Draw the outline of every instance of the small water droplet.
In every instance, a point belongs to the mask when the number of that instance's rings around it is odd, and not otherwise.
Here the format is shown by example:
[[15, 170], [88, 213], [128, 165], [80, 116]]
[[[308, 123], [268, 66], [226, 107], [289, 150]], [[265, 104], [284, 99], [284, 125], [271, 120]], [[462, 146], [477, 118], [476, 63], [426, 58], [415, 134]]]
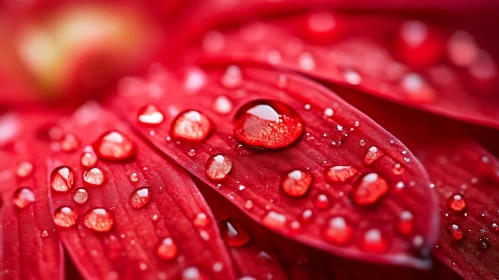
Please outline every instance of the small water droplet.
[[407, 235], [411, 233], [414, 227], [414, 218], [411, 212], [404, 210], [405, 211], [401, 211], [396, 221], [395, 225], [398, 232], [404, 235]]
[[82, 204], [86, 203], [87, 199], [88, 201], [89, 193], [83, 188], [78, 188], [73, 195], [73, 200], [75, 203]]
[[94, 144], [94, 149], [98, 157], [102, 159], [114, 161], [121, 161], [126, 160], [132, 158], [135, 154], [135, 145], [128, 136], [119, 132], [115, 131], [111, 131], [100, 136]]
[[141, 124], [154, 126], [162, 123], [164, 119], [164, 115], [159, 109], [156, 105], [150, 104], [146, 105], [139, 110], [138, 115], [138, 120]]
[[333, 37], [333, 31], [336, 26], [336, 21], [332, 15], [328, 12], [324, 11], [317, 11], [309, 14], [307, 18], [306, 25], [309, 35], [315, 37], [315, 39], [324, 38], [324, 39]]
[[346, 221], [343, 217], [332, 217], [329, 221], [324, 229], [323, 234], [323, 238], [327, 241], [334, 244], [339, 245], [345, 245], [351, 242], [354, 234], [354, 230], [353, 226]]
[[359, 142], [360, 146], [365, 146], [366, 145], [366, 141], [364, 139], [360, 139]]
[[456, 241], [460, 241], [464, 236], [464, 232], [459, 225], [456, 224], [452, 224], [449, 228], [450, 234], [451, 232], [452, 238]]
[[277, 101], [263, 100], [256, 100], [246, 104], [238, 111], [234, 120], [234, 128], [235, 138], [240, 142], [255, 147], [273, 149], [284, 148], [289, 146], [297, 141], [303, 133], [304, 127], [303, 122], [299, 116], [294, 110], [283, 103]]
[[23, 209], [27, 207], [32, 204], [35, 200], [35, 198], [34, 194], [31, 189], [24, 187], [25, 188], [20, 188], [15, 191], [13, 197], [13, 201], [16, 206], [20, 209]]
[[402, 164], [397, 163], [395, 165], [394, 163], [393, 169], [393, 173], [396, 175], [400, 175], [404, 172], [404, 168], [400, 165]]
[[374, 163], [376, 161], [383, 156], [384, 156], [384, 152], [379, 149], [375, 146], [371, 146], [366, 153], [364, 158], [364, 162], [366, 165], [370, 165]]
[[362, 78], [359, 73], [353, 70], [349, 69], [344, 71], [343, 75], [346, 82], [353, 85], [358, 85], [361, 83], [362, 79]]
[[98, 186], [102, 185], [104, 181], [104, 173], [98, 168], [91, 168], [91, 169], [84, 172], [83, 177], [84, 181], [87, 183], [91, 185]]
[[186, 154], [190, 157], [194, 157], [196, 155], [196, 151], [193, 149], [192, 149]]
[[362, 249], [369, 252], [378, 253], [383, 253], [387, 251], [388, 247], [388, 241], [387, 239], [381, 231], [377, 229], [370, 229], [365, 232], [363, 237], [362, 244]]
[[213, 104], [213, 109], [219, 114], [224, 115], [228, 114], [232, 111], [233, 107], [231, 100], [224, 96], [220, 96], [216, 98]]
[[73, 227], [76, 223], [78, 218], [78, 214], [72, 209], [69, 207], [64, 206], [57, 209], [54, 213], [54, 222], [57, 226], [65, 228]]
[[275, 211], [270, 211], [263, 217], [262, 221], [265, 225], [271, 228], [280, 229], [282, 229], [285, 225], [287, 219], [284, 215]]
[[447, 47], [448, 54], [450, 61], [459, 66], [468, 66], [474, 61], [477, 56], [478, 52], [478, 47], [473, 37], [468, 33], [464, 31], [459, 31], [452, 35], [448, 42]]
[[358, 171], [357, 168], [350, 166], [332, 166], [334, 167], [327, 168], [324, 173], [324, 175], [327, 181], [333, 183], [337, 183], [344, 182], [349, 179], [356, 175]]
[[333, 109], [329, 108], [326, 108], [324, 111], [324, 115], [327, 117], [331, 117], [335, 114], [334, 113]]
[[210, 120], [203, 114], [197, 111], [191, 110], [179, 114], [173, 122], [171, 128], [171, 134], [174, 139], [192, 142], [200, 142], [206, 139], [210, 133], [212, 129], [212, 124]]
[[41, 237], [44, 238], [48, 237], [49, 235], [49, 233], [45, 230], [43, 230], [41, 234]]
[[298, 58], [298, 65], [301, 69], [306, 71], [310, 71], [314, 70], [316, 66], [316, 62], [312, 54], [307, 52], [303, 52]]
[[90, 210], [84, 215], [83, 220], [85, 226], [89, 229], [99, 232], [107, 232], [111, 230], [114, 224], [114, 218], [111, 213], [109, 213], [106, 209], [102, 208], [95, 208]]
[[496, 233], [499, 233], [499, 225], [496, 223], [494, 221], [491, 225], [492, 231]]
[[310, 209], [305, 209], [301, 214], [299, 218], [299, 220], [303, 223], [308, 223], [312, 220], [313, 216], [313, 211]]
[[73, 186], [74, 180], [74, 173], [72, 169], [68, 167], [64, 166], [62, 166], [57, 168], [51, 173], [51, 177], [50, 182], [52, 189], [58, 192], [66, 192], [70, 190]]
[[78, 140], [74, 134], [69, 133], [64, 135], [63, 136], [59, 142], [62, 150], [66, 152], [69, 152], [74, 151], [79, 147], [79, 143]]
[[144, 187], [135, 190], [130, 194], [129, 199], [129, 205], [134, 209], [139, 209], [144, 207], [149, 203], [151, 199], [151, 195], [148, 187]]
[[453, 194], [448, 200], [448, 205], [451, 210], [455, 212], [462, 212], [466, 207], [466, 202], [463, 196], [459, 194]]
[[246, 245], [250, 240], [250, 236], [243, 224], [238, 221], [234, 219], [229, 219], [223, 222], [224, 226], [222, 233], [223, 238], [226, 244], [231, 247], [240, 247]]
[[314, 202], [315, 207], [316, 207], [319, 209], [325, 209], [329, 208], [330, 204], [329, 199], [325, 194], [318, 194], [315, 199]]
[[134, 182], [138, 182], [139, 181], [139, 177], [137, 173], [132, 173], [130, 176], [130, 181]]
[[189, 267], [185, 269], [184, 269], [182, 273], [182, 280], [203, 280], [205, 279], [201, 274], [199, 270], [195, 267]]
[[18, 177], [24, 178], [29, 176], [32, 173], [33, 169], [33, 165], [31, 162], [23, 160], [18, 163], [16, 172]]
[[232, 161], [227, 155], [223, 154], [218, 154], [211, 156], [208, 160], [206, 164], [206, 174], [209, 179], [215, 181], [220, 181], [225, 180], [232, 168]]
[[388, 185], [385, 179], [379, 175], [375, 173], [369, 173], [356, 182], [350, 194], [353, 201], [356, 205], [365, 206], [369, 206], [374, 204], [380, 200], [387, 193], [389, 189]]
[[243, 79], [241, 70], [238, 66], [232, 65], [227, 68], [222, 77], [221, 80], [222, 85], [230, 89], [239, 87], [243, 84]]
[[97, 156], [92, 152], [84, 152], [81, 156], [80, 161], [82, 165], [86, 167], [90, 167], [94, 166], [97, 162]]
[[254, 206], [254, 204], [251, 200], [247, 200], [245, 203], [244, 208], [245, 206], [245, 209], [251, 210]]
[[283, 176], [280, 186], [282, 190], [288, 195], [294, 197], [300, 197], [305, 195], [308, 191], [310, 187], [313, 180], [312, 175], [308, 172], [303, 171], [299, 170], [295, 170], [290, 172]]
[[178, 253], [178, 249], [177, 246], [172, 239], [173, 238], [167, 237], [162, 240], [160, 244], [156, 247], [156, 254], [160, 259], [168, 261], [168, 260], [172, 260], [176, 257]]
[[204, 213], [198, 213], [195, 218], [194, 221], [194, 225], [197, 227], [203, 228], [207, 226], [211, 223], [211, 219]]

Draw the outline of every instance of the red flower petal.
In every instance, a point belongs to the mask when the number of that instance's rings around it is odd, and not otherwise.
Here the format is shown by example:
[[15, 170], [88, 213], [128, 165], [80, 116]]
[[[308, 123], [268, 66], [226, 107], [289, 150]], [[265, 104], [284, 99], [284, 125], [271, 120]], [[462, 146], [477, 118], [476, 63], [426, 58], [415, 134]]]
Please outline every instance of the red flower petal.
[[[356, 93], [349, 90], [337, 88], [337, 92], [382, 124], [406, 143], [425, 166], [432, 179], [434, 188], [439, 196], [441, 215], [440, 235], [435, 254], [440, 260], [465, 278], [474, 279], [496, 279], [499, 275], [499, 269], [496, 264], [499, 257], [499, 219], [497, 219], [499, 200], [496, 194], [496, 190], [499, 183], [499, 162], [489, 153], [462, 132], [463, 128], [459, 124], [433, 116], [391, 104], [387, 104], [370, 98], [358, 99]], [[398, 116], [403, 122], [393, 121], [391, 116]], [[389, 117], [385, 112], [391, 112]], [[432, 125], [417, 125], [430, 123]]]
[[[201, 48], [189, 53], [184, 57], [189, 59], [201, 55], [204, 59], [234, 62], [255, 62], [282, 67], [328, 81], [359, 88], [364, 92], [406, 105], [451, 117], [499, 128], [499, 104], [493, 96], [499, 90], [497, 62], [490, 54], [498, 46], [491, 33], [484, 32], [483, 26], [498, 24], [488, 17], [476, 12], [469, 15], [472, 19], [469, 24], [456, 23], [453, 29], [435, 24], [418, 21], [405, 21], [384, 16], [354, 16], [323, 11], [273, 20], [258, 21], [241, 27], [206, 33], [201, 43]], [[476, 38], [458, 27], [475, 34]]]
[[[124, 125], [107, 114], [97, 104], [87, 104], [78, 110], [70, 120], [61, 121], [60, 126], [64, 133], [73, 133], [81, 144], [72, 152], [62, 152], [48, 160], [48, 174], [61, 165], [69, 168], [56, 174], [58, 181], [50, 180], [51, 209], [60, 236], [77, 267], [85, 278], [132, 277], [175, 278], [200, 275], [200, 277], [231, 278], [233, 274], [230, 261], [211, 213], [203, 198], [187, 175], [171, 161], [158, 155], [138, 138]], [[82, 161], [82, 154], [95, 152], [99, 156], [97, 161], [87, 161], [88, 156]], [[70, 191], [58, 191], [60, 183]], [[215, 264], [220, 267], [216, 270], [212, 269]], [[130, 143], [135, 148], [130, 151]], [[68, 180], [73, 175], [74, 181]], [[91, 173], [84, 175], [85, 170]]]
[[[279, 75], [276, 71], [230, 68], [224, 73], [213, 71], [206, 73], [199, 69], [189, 72], [182, 84], [168, 73], [153, 71], [152, 76], [140, 82], [147, 88], [126, 88], [131, 78], [122, 81], [121, 95], [115, 102], [119, 112], [156, 146], [200, 179], [225, 196], [253, 219], [291, 238], [343, 256], [379, 262], [406, 264], [420, 267], [428, 264], [418, 258], [432, 247], [436, 235], [437, 217], [435, 199], [429, 187], [430, 182], [418, 162], [401, 143], [365, 116], [327, 90], [294, 75]], [[290, 177], [298, 184], [302, 184], [303, 173], [310, 172], [314, 179], [309, 191], [293, 198], [280, 188], [282, 176], [290, 176], [289, 171], [298, 171]], [[157, 128], [142, 125], [138, 120], [138, 113], [141, 107], [153, 103], [166, 114], [164, 122]], [[414, 215], [414, 231], [408, 236], [396, 234], [393, 228], [396, 217], [405, 209]], [[211, 134], [196, 142], [173, 139], [170, 131], [178, 126], [194, 135], [206, 128], [205, 118], [210, 120]], [[224, 171], [227, 166], [225, 156], [231, 161], [231, 168], [222, 182], [210, 180], [206, 165], [210, 156], [223, 155], [213, 167]], [[359, 171], [354, 175], [326, 181], [324, 170], [335, 166], [353, 166]], [[197, 111], [189, 121], [178, 123], [178, 115], [188, 111]], [[350, 198], [352, 194], [367, 200], [368, 205], [355, 206]], [[369, 164], [364, 164], [365, 156], [385, 154]], [[304, 135], [300, 138], [290, 131], [304, 126]], [[244, 131], [238, 142], [234, 138], [234, 130]], [[254, 101], [247, 111], [236, 114], [244, 105]], [[407, 184], [406, 188], [399, 192], [396, 185]], [[344, 238], [338, 239], [339, 233], [343, 233]], [[190, 95], [191, 90], [200, 90]]]

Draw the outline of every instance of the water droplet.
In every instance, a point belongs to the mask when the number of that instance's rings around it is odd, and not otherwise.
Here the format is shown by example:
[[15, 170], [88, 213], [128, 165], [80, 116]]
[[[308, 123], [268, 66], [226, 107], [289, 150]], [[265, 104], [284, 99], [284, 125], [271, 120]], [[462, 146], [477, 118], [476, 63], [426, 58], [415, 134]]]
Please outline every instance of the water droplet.
[[144, 207], [149, 203], [151, 199], [151, 195], [149, 190], [148, 187], [145, 187], [134, 190], [130, 195], [129, 198], [129, 205], [134, 209], [139, 209]]
[[366, 165], [370, 165], [383, 156], [384, 156], [384, 152], [379, 149], [375, 146], [371, 146], [366, 153], [364, 158], [364, 162]]
[[353, 226], [348, 223], [343, 217], [334, 217], [329, 220], [323, 232], [323, 236], [325, 240], [331, 243], [338, 245], [345, 245], [351, 242], [354, 234], [354, 230]]
[[278, 50], [272, 49], [267, 52], [267, 56], [266, 57], [268, 62], [272, 64], [278, 64], [280, 63], [282, 58], [281, 54]]
[[223, 34], [218, 31], [213, 30], [208, 32], [204, 35], [202, 42], [202, 46], [204, 50], [208, 52], [215, 53], [220, 51], [224, 48], [225, 44], [225, 38]]
[[358, 85], [361, 83], [362, 79], [362, 77], [356, 71], [352, 70], [345, 70], [343, 75], [346, 82], [353, 85]]
[[84, 172], [83, 177], [84, 181], [89, 184], [91, 185], [98, 186], [102, 185], [104, 181], [104, 173], [98, 168], [91, 168], [91, 169]]
[[287, 147], [296, 142], [303, 133], [304, 127], [303, 122], [297, 113], [293, 109], [282, 103], [277, 101], [261, 100], [257, 100], [248, 103], [241, 108], [237, 113], [234, 122], [235, 138], [241, 142], [251, 146], [263, 148], [275, 149]]
[[245, 203], [244, 208], [245, 206], [245, 209], [251, 210], [254, 206], [254, 204], [251, 200], [247, 200]]
[[377, 202], [388, 192], [389, 188], [386, 180], [382, 177], [375, 173], [369, 173], [356, 182], [351, 192], [351, 196], [353, 201], [356, 205], [367, 206], [373, 205]]
[[201, 69], [195, 67], [193, 68], [188, 70], [184, 81], [184, 87], [188, 93], [195, 93], [205, 86], [207, 80], [207, 76], [205, 72]]
[[189, 267], [185, 269], [184, 269], [182, 273], [182, 280], [204, 280], [205, 278], [203, 277], [198, 269], [194, 267]]
[[219, 114], [224, 115], [228, 114], [232, 111], [233, 107], [232, 102], [226, 97], [224, 96], [220, 96], [216, 98], [213, 104], [213, 109]]
[[400, 165], [402, 164], [397, 163], [395, 165], [394, 163], [393, 169], [393, 173], [396, 175], [400, 175], [404, 172], [404, 168]]
[[16, 172], [18, 177], [24, 178], [29, 176], [32, 173], [33, 169], [33, 165], [31, 162], [22, 160], [18, 163]]
[[31, 205], [31, 203], [35, 201], [35, 197], [34, 194], [31, 189], [27, 188], [23, 187], [25, 188], [20, 188], [16, 190], [13, 197], [13, 201], [16, 206], [21, 209], [23, 209], [30, 205]]
[[64, 206], [57, 209], [54, 213], [54, 222], [57, 226], [65, 228], [68, 228], [73, 226], [76, 224], [78, 217], [77, 213], [72, 209], [69, 207]]
[[401, 83], [401, 87], [408, 93], [407, 97], [416, 101], [425, 102], [429, 102], [435, 99], [435, 93], [432, 87], [428, 83], [420, 74], [414, 73], [408, 73], [402, 78]]
[[313, 216], [313, 211], [310, 209], [305, 209], [301, 214], [299, 218], [299, 220], [303, 223], [308, 223], [312, 220]]
[[324, 111], [324, 115], [327, 117], [332, 117], [334, 114], [334, 110], [330, 108], [326, 108]]
[[310, 36], [314, 36], [317, 40], [319, 37], [326, 38], [331, 38], [332, 33], [336, 26], [336, 22], [333, 16], [329, 12], [323, 11], [315, 12], [310, 14], [307, 18], [306, 25]]
[[459, 194], [453, 194], [448, 200], [448, 205], [450, 209], [456, 212], [460, 212], [464, 210], [466, 207], [466, 202], [463, 196]]
[[305, 195], [309, 189], [313, 180], [312, 175], [308, 172], [303, 171], [299, 170], [294, 170], [284, 175], [281, 181], [281, 187], [284, 192], [290, 196], [295, 197], [300, 197]]
[[274, 211], [270, 211], [263, 217], [262, 221], [264, 224], [271, 228], [280, 229], [284, 227], [286, 222], [286, 216], [280, 213]]
[[400, 35], [403, 41], [407, 44], [413, 47], [420, 46], [426, 39], [428, 35], [428, 29], [425, 24], [419, 21], [406, 21], [402, 26], [400, 30]]
[[90, 210], [84, 215], [83, 220], [85, 226], [90, 229], [99, 232], [106, 232], [110, 231], [113, 226], [114, 222], [114, 218], [111, 213], [109, 213], [106, 209], [102, 208], [95, 208]]
[[405, 211], [401, 211], [396, 221], [395, 226], [398, 232], [404, 235], [407, 235], [411, 233], [414, 227], [414, 218], [411, 212], [404, 210]]
[[73, 186], [74, 180], [74, 174], [73, 170], [68, 167], [64, 166], [63, 166], [56, 168], [51, 174], [51, 179], [50, 181], [52, 189], [58, 192], [66, 192], [70, 190]]
[[452, 224], [449, 228], [450, 234], [451, 232], [452, 238], [456, 241], [460, 241], [464, 236], [464, 232], [460, 227], [460, 226], [456, 224]]
[[359, 142], [360, 146], [365, 146], [366, 145], [366, 141], [364, 139], [360, 139]]
[[211, 156], [208, 160], [206, 164], [206, 174], [209, 179], [215, 181], [220, 181], [225, 180], [232, 168], [232, 161], [227, 155], [223, 154], [218, 154]]
[[146, 105], [139, 110], [138, 117], [138, 121], [143, 124], [148, 125], [158, 125], [162, 123], [164, 119], [164, 115], [163, 114], [156, 105], [151, 104], [147, 105]]
[[43, 230], [41, 234], [41, 237], [44, 238], [48, 237], [49, 235], [49, 233], [45, 230]]
[[61, 138], [59, 142], [62, 150], [66, 152], [70, 152], [75, 150], [79, 147], [79, 143], [78, 140], [74, 134], [69, 133], [67, 134], [66, 134]]
[[208, 216], [204, 213], [198, 213], [195, 218], [194, 221], [194, 225], [198, 227], [203, 228], [207, 226], [211, 223], [211, 221]]
[[99, 158], [107, 160], [115, 161], [119, 161], [126, 160], [132, 158], [135, 154], [135, 145], [128, 136], [116, 131], [110, 131], [112, 132], [105, 133], [101, 136], [98, 139], [94, 144], [94, 148]]
[[241, 86], [243, 82], [243, 78], [242, 75], [241, 70], [238, 66], [232, 65], [227, 68], [222, 77], [221, 80], [222, 85], [226, 87], [227, 88], [236, 88]]
[[173, 238], [167, 237], [162, 240], [160, 244], [156, 247], [156, 254], [160, 259], [165, 260], [170, 260], [174, 259], [177, 255], [178, 254], [178, 250], [177, 246], [172, 239]]
[[344, 182], [349, 179], [356, 175], [358, 171], [357, 168], [350, 166], [332, 166], [334, 167], [330, 167], [325, 170], [324, 175], [327, 181], [333, 183], [337, 183]]
[[459, 66], [466, 66], [471, 64], [475, 59], [477, 55], [478, 51], [478, 47], [473, 37], [468, 33], [464, 31], [459, 31], [452, 35], [448, 42], [447, 47], [448, 54], [450, 61]]
[[134, 182], [138, 182], [139, 181], [139, 177], [137, 173], [132, 173], [130, 176], [130, 181]]
[[82, 204], [86, 203], [87, 199], [88, 201], [89, 194], [84, 188], [80, 188], [78, 189], [77, 189], [73, 196], [73, 200], [75, 203]]
[[172, 137], [178, 140], [181, 140], [193, 142], [200, 142], [206, 139], [210, 133], [212, 129], [212, 125], [210, 120], [203, 114], [197, 111], [191, 110], [179, 114], [172, 124], [171, 131]]
[[329, 208], [330, 204], [329, 199], [325, 194], [318, 194], [315, 199], [314, 201], [314, 205], [319, 209], [325, 209]]
[[190, 157], [192, 157], [196, 155], [196, 153], [194, 149], [192, 149], [186, 154]]
[[80, 161], [82, 165], [86, 167], [90, 167], [94, 166], [97, 162], [97, 156], [92, 152], [84, 152], [81, 156], [81, 157]]
[[365, 232], [363, 238], [362, 242], [362, 246], [363, 250], [370, 252], [377, 253], [383, 253], [387, 251], [388, 247], [388, 241], [387, 239], [380, 230], [376, 229], [370, 229]]
[[491, 224], [492, 231], [496, 233], [499, 233], [499, 226], [498, 224], [494, 222], [494, 223]]
[[298, 64], [301, 69], [307, 71], [312, 71], [316, 67], [316, 63], [314, 58], [312, 54], [307, 52], [303, 52], [298, 58]]
[[234, 219], [229, 219], [223, 222], [224, 226], [222, 233], [223, 238], [226, 244], [231, 247], [240, 247], [246, 245], [250, 240], [250, 236], [247, 231], [243, 224], [238, 221]]

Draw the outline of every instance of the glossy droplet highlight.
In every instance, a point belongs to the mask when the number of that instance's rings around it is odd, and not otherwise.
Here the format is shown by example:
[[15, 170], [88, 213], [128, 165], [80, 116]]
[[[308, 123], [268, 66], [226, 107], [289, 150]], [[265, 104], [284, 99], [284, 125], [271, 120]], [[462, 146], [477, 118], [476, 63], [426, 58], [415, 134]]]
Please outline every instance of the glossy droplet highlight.
[[102, 159], [113, 161], [121, 161], [126, 160], [132, 158], [135, 154], [135, 145], [128, 136], [122, 133], [115, 131], [110, 131], [112, 132], [105, 133], [101, 136], [98, 139], [94, 144], [94, 149], [98, 157]]
[[401, 211], [396, 221], [395, 226], [398, 232], [404, 235], [408, 235], [409, 234], [413, 231], [414, 225], [414, 218], [411, 212], [407, 211], [403, 210], [405, 211]]
[[54, 222], [57, 226], [65, 228], [68, 228], [73, 226], [76, 224], [78, 217], [77, 213], [72, 209], [69, 207], [64, 206], [57, 209], [54, 213]]
[[371, 146], [366, 153], [364, 158], [364, 162], [366, 165], [370, 165], [374, 163], [376, 161], [383, 156], [384, 156], [384, 152], [379, 149], [375, 146]]
[[388, 240], [386, 237], [380, 230], [376, 229], [370, 229], [365, 232], [362, 241], [361, 245], [363, 250], [370, 252], [377, 253], [383, 253], [387, 251], [388, 247]]
[[337, 183], [344, 182], [349, 179], [356, 175], [358, 171], [357, 168], [350, 166], [332, 166], [334, 167], [327, 168], [324, 173], [324, 175], [327, 181], [333, 183]]
[[330, 206], [329, 197], [324, 194], [319, 194], [315, 197], [314, 201], [314, 205], [319, 209], [323, 209], [321, 210], [328, 209]]
[[222, 222], [224, 227], [222, 233], [223, 238], [226, 244], [231, 247], [240, 247], [246, 245], [250, 240], [250, 236], [245, 227], [238, 221], [234, 219], [230, 219]]
[[90, 167], [94, 166], [97, 162], [98, 159], [96, 155], [92, 152], [84, 152], [81, 156], [80, 161], [81, 165], [86, 167]]
[[282, 214], [274, 211], [270, 211], [263, 217], [262, 221], [266, 226], [277, 229], [280, 229], [284, 227], [287, 219], [285, 218], [287, 217]]
[[375, 173], [369, 173], [356, 182], [351, 192], [351, 197], [353, 201], [356, 205], [365, 206], [369, 206], [374, 204], [380, 200], [387, 193], [389, 189], [388, 185], [385, 179], [379, 175]]
[[139, 209], [144, 207], [149, 203], [151, 199], [151, 195], [149, 190], [148, 187], [145, 187], [134, 190], [130, 195], [129, 200], [129, 205], [134, 209]]
[[236, 88], [241, 86], [243, 82], [243, 79], [241, 70], [238, 66], [232, 65], [226, 69], [226, 70], [222, 76], [221, 81], [222, 85], [226, 87], [227, 88]]
[[84, 188], [78, 188], [73, 195], [73, 201], [78, 204], [84, 204], [88, 200], [89, 194]]
[[89, 229], [99, 232], [106, 232], [110, 231], [113, 226], [114, 222], [114, 218], [111, 213], [109, 213], [106, 209], [102, 208], [97, 208], [90, 210], [84, 215], [83, 220], [84, 225]]
[[63, 135], [59, 143], [60, 143], [60, 146], [63, 151], [68, 152], [74, 151], [79, 147], [79, 143], [78, 140], [74, 134], [69, 133], [64, 135]]
[[216, 98], [213, 104], [213, 108], [215, 111], [216, 112], [221, 115], [225, 115], [231, 112], [233, 108], [232, 102], [226, 97], [224, 96], [220, 96]]
[[35, 200], [35, 198], [34, 194], [31, 189], [27, 188], [20, 188], [15, 191], [13, 198], [13, 202], [19, 209], [23, 209], [27, 207], [32, 204]]
[[459, 225], [455, 224], [453, 224], [449, 227], [449, 231], [451, 234], [452, 238], [456, 241], [460, 241], [464, 236], [464, 232]]
[[210, 133], [212, 129], [212, 125], [210, 120], [203, 114], [197, 111], [192, 110], [181, 113], [173, 122], [171, 128], [171, 133], [172, 137], [178, 140], [188, 141], [193, 142], [200, 142], [206, 139]]
[[27, 177], [32, 173], [33, 169], [33, 165], [31, 162], [27, 161], [20, 161], [17, 166], [16, 172], [17, 176], [23, 178]]
[[303, 122], [297, 113], [291, 108], [283, 103], [277, 101], [263, 100], [258, 100], [248, 103], [239, 109], [234, 120], [234, 128], [235, 138], [240, 142], [255, 147], [262, 148], [275, 149], [284, 148], [289, 146], [297, 141], [303, 133], [304, 129]]
[[313, 179], [312, 175], [308, 172], [303, 171], [299, 170], [294, 170], [284, 175], [281, 181], [281, 189], [288, 195], [294, 197], [300, 197], [305, 195], [308, 191], [312, 183]]
[[146, 105], [139, 110], [138, 116], [138, 120], [141, 124], [148, 125], [158, 125], [162, 123], [164, 119], [164, 115], [163, 114], [156, 105], [151, 104], [147, 105]]
[[223, 154], [218, 154], [211, 156], [208, 160], [206, 164], [206, 175], [210, 180], [217, 181], [221, 181], [225, 179], [230, 172], [232, 168], [232, 161], [227, 155]]
[[178, 254], [178, 250], [177, 246], [172, 239], [173, 238], [167, 237], [162, 240], [160, 244], [156, 247], [156, 254], [160, 259], [165, 260], [170, 260], [174, 259], [177, 255]]
[[91, 185], [98, 186], [102, 185], [104, 181], [104, 173], [98, 168], [91, 168], [91, 169], [84, 172], [83, 177], [84, 181], [89, 184]]
[[58, 192], [66, 192], [70, 190], [73, 186], [74, 180], [74, 173], [72, 169], [68, 167], [64, 166], [62, 166], [57, 168], [51, 173], [51, 177], [50, 182], [52, 189]]
[[198, 227], [203, 228], [207, 226], [211, 223], [211, 219], [204, 213], [198, 213], [194, 219], [194, 225]]
[[459, 212], [463, 211], [466, 207], [466, 202], [463, 196], [459, 194], [453, 194], [448, 200], [448, 205], [451, 210], [455, 212]]
[[332, 217], [329, 221], [324, 229], [323, 234], [323, 238], [327, 241], [334, 244], [339, 245], [346, 245], [351, 242], [354, 235], [354, 230], [353, 226], [348, 223], [343, 217]]

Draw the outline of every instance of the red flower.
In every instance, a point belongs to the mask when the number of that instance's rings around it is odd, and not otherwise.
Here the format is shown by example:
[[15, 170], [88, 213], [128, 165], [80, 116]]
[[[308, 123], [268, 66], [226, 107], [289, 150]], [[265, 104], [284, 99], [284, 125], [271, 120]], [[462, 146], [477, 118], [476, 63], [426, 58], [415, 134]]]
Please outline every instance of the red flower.
[[0, 141], [0, 276], [6, 279], [49, 279], [81, 277], [91, 279], [357, 279], [444, 278], [499, 279], [499, 163], [496, 158], [499, 122], [497, 63], [494, 51], [499, 43], [492, 27], [498, 25], [494, 1], [422, 1], [401, 5], [396, 1], [295, 1], [291, 0], [242, 2], [233, 0], [120, 2], [70, 4], [39, 0], [24, 6], [3, 4], [0, 67], [1, 94]]

